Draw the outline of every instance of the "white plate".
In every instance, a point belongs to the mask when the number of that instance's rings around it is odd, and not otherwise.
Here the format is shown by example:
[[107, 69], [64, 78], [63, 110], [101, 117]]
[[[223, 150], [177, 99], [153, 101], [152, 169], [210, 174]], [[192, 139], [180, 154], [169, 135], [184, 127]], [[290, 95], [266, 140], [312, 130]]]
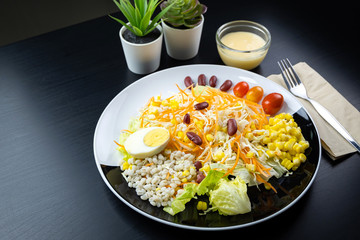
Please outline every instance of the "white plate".
[[[276, 215], [285, 210], [304, 194], [311, 184], [319, 166], [321, 151], [320, 143], [316, 127], [306, 111], [304, 111], [300, 102], [289, 92], [279, 85], [255, 73], [235, 68], [219, 65], [187, 65], [163, 70], [144, 77], [130, 85], [118, 94], [108, 105], [102, 114], [97, 125], [94, 136], [94, 151], [95, 159], [98, 169], [106, 184], [117, 197], [130, 207], [144, 215], [153, 219], [167, 224], [185, 228], [205, 230], [229, 229], [246, 226], [262, 221]], [[213, 75], [217, 76], [218, 80], [217, 85], [218, 89], [225, 80], [229, 79], [233, 82], [233, 86], [240, 81], [245, 81], [249, 83], [250, 87], [258, 85], [264, 89], [264, 96], [270, 93], [275, 92], [281, 93], [284, 98], [284, 104], [282, 108], [279, 112], [284, 112], [299, 115], [301, 124], [307, 129], [303, 130], [304, 137], [308, 128], [313, 151], [308, 162], [312, 164], [311, 176], [307, 176], [307, 181], [301, 192], [293, 200], [277, 211], [255, 220], [240, 220], [239, 224], [231, 223], [225, 226], [218, 226], [212, 227], [206, 226], [200, 227], [190, 224], [179, 223], [171, 217], [163, 215], [161, 207], [158, 209], [159, 213], [153, 214], [154, 209], [141, 203], [133, 204], [137, 196], [129, 196], [128, 193], [123, 192], [126, 184], [122, 179], [114, 179], [114, 176], [120, 177], [119, 173], [113, 173], [120, 168], [115, 169], [107, 166], [117, 166], [120, 159], [120, 155], [113, 141], [118, 139], [122, 130], [127, 129], [128, 125], [129, 119], [138, 115], [138, 110], [146, 104], [149, 99], [153, 96], [161, 95], [163, 97], [168, 97], [179, 91], [176, 86], [177, 83], [181, 88], [185, 88], [184, 79], [187, 76], [191, 76], [194, 82], [197, 83], [197, 76], [204, 73], [208, 79]], [[227, 92], [232, 93], [232, 89]], [[109, 179], [111, 174], [112, 180]]]

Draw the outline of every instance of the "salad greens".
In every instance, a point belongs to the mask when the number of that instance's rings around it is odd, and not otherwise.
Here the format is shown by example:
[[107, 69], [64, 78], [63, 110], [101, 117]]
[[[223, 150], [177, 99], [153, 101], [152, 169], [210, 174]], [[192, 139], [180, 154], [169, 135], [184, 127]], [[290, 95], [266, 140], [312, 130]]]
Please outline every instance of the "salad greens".
[[214, 170], [210, 170], [208, 174], [199, 185], [193, 184], [187, 184], [182, 194], [175, 199], [169, 207], [165, 207], [164, 210], [170, 214], [174, 215], [186, 209], [184, 205], [192, 199], [196, 199], [198, 194], [200, 196], [205, 194], [209, 195], [210, 204], [214, 207], [208, 209], [206, 212], [217, 210], [221, 215], [233, 215], [246, 213], [251, 211], [251, 204], [247, 194], [247, 187], [245, 182], [238, 177], [233, 180], [230, 180], [226, 177], [224, 177], [224, 172]]
[[210, 191], [210, 198], [209, 196], [210, 203], [213, 207], [207, 210], [218, 210], [219, 214], [224, 215], [232, 215], [243, 214], [251, 211], [251, 204], [247, 194], [247, 187], [245, 182], [238, 177], [233, 180], [224, 179], [224, 178], [220, 179], [214, 190]]
[[168, 214], [174, 215], [185, 210], [185, 204], [191, 200], [191, 199], [196, 198], [195, 194], [196, 194], [198, 186], [194, 184], [189, 184], [184, 188], [184, 192], [174, 200], [173, 201], [169, 207], [164, 207], [164, 211], [170, 213]]

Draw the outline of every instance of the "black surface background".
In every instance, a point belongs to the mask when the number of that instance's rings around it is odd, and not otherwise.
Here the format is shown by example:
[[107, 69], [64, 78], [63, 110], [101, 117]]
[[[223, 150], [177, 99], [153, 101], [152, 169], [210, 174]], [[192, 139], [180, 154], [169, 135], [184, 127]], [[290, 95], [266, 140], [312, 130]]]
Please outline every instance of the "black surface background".
[[[174, 228], [146, 218], [129, 208], [113, 195], [103, 182], [96, 168], [92, 147], [93, 135], [97, 121], [107, 104], [124, 88], [143, 76], [131, 73], [127, 68], [118, 35], [121, 26], [107, 16], [46, 34], [0, 48], [0, 158], [2, 165], [0, 169], [0, 239], [181, 239], [194, 237], [202, 239], [232, 237], [236, 238], [253, 237], [260, 239], [355, 239], [358, 232], [360, 210], [359, 206], [360, 158], [358, 153], [334, 162], [323, 154], [318, 175], [310, 189], [301, 200], [287, 211], [270, 220], [248, 228], [222, 232], [199, 232]], [[160, 70], [174, 66], [192, 64], [222, 64], [216, 50], [215, 33], [217, 28], [228, 21], [244, 19], [258, 22], [266, 26], [272, 34], [272, 42], [268, 55], [260, 66], [253, 71], [264, 76], [280, 72], [275, 61], [288, 57], [293, 63], [304, 61], [314, 68], [359, 110], [360, 106], [359, 92], [360, 88], [358, 60], [359, 50], [356, 34], [358, 33], [355, 7], [343, 1], [336, 4], [322, 4], [314, 6], [315, 2], [258, 1], [240, 2], [234, 0], [221, 3], [213, 1], [202, 1], [208, 5], [199, 53], [194, 59], [187, 61], [176, 61], [167, 56], [164, 45]]]

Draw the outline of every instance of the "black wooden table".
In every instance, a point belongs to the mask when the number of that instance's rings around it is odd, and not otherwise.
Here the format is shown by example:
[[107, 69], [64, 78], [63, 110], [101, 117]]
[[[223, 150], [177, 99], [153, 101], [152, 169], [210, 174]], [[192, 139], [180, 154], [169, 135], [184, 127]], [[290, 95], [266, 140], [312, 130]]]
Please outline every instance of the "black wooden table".
[[[124, 88], [143, 76], [132, 74], [127, 68], [118, 35], [120, 26], [108, 17], [97, 19], [6, 46], [0, 49], [0, 239], [183, 239], [191, 237], [202, 239], [225, 237], [237, 238], [248, 237], [259, 239], [357, 239], [360, 222], [360, 186], [360, 154], [353, 154], [335, 162], [323, 153], [318, 174], [310, 190], [293, 206], [285, 212], [265, 222], [246, 228], [223, 232], [199, 232], [174, 228], [151, 220], [130, 209], [112, 194], [101, 178], [96, 167], [93, 154], [93, 135], [97, 121], [107, 104]], [[305, 61], [325, 78], [359, 110], [360, 106], [360, 88], [358, 60], [359, 52], [355, 36], [357, 29], [355, 23], [354, 7], [340, 2], [337, 6], [319, 5], [315, 8], [311, 3], [302, 2], [290, 5], [282, 1], [255, 1], [251, 3], [238, 3], [234, 0], [221, 3], [209, 2], [199, 54], [189, 61], [176, 61], [167, 56], [164, 45], [159, 70], [181, 65], [194, 64], [222, 64], [216, 50], [215, 37], [216, 29], [225, 22], [242, 19], [256, 21], [266, 26], [272, 34], [272, 44], [265, 61], [253, 71], [264, 76], [280, 72], [275, 62], [287, 56], [293, 63]]]

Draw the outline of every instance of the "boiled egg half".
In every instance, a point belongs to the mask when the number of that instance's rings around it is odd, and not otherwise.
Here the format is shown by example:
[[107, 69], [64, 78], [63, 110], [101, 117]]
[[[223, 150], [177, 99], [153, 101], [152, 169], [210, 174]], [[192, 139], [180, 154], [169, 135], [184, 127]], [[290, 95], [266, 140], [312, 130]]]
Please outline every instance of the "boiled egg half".
[[150, 127], [148, 128], [143, 128], [131, 134], [127, 139], [124, 144], [125, 149], [129, 154], [135, 158], [139, 158], [141, 159], [155, 155], [161, 152], [167, 145], [170, 139], [170, 134], [168, 130], [162, 127]]

